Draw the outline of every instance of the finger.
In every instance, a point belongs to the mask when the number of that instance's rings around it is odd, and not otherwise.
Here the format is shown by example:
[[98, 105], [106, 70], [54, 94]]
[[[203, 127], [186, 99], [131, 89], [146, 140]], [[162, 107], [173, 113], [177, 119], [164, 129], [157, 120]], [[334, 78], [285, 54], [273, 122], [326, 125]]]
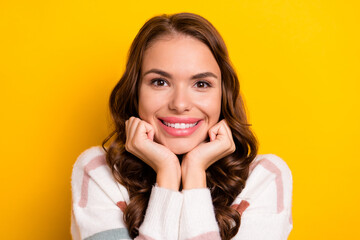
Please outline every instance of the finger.
[[[221, 151], [221, 152], [224, 151], [223, 154], [225, 154], [224, 156], [227, 154], [231, 153], [236, 150], [234, 149], [236, 148], [233, 140], [231, 130], [226, 121], [225, 120], [221, 120], [213, 129], [211, 129], [213, 132], [216, 131], [216, 136], [215, 140], [219, 140], [217, 141], [215, 141], [221, 145], [214, 145], [213, 147], [215, 150], [216, 146], [219, 148], [217, 149]], [[213, 135], [214, 135], [214, 133], [210, 133]]]
[[130, 118], [129, 119], [125, 121], [125, 131], [127, 137], [130, 133], [130, 127], [133, 121], [132, 119], [134, 118], [132, 117]]
[[153, 141], [154, 137], [154, 129], [152, 125], [144, 121], [141, 122], [143, 123], [146, 130], [147, 137], [151, 140]]
[[218, 139], [222, 138], [220, 139], [224, 138], [227, 139], [231, 141], [233, 141], [232, 137], [232, 133], [230, 128], [225, 119], [224, 119], [219, 122], [219, 126], [220, 126], [217, 134], [219, 135]]
[[214, 141], [216, 138], [216, 132], [211, 129], [209, 129], [209, 135], [210, 141]]
[[139, 118], [132, 117], [129, 119], [129, 123], [128, 136], [130, 138], [134, 138], [138, 126], [141, 121]]
[[221, 120], [223, 121], [224, 125], [225, 128], [228, 133], [228, 135], [232, 137], [232, 132], [230, 126], [229, 126], [227, 121], [225, 119]]
[[232, 134], [231, 128], [230, 127], [225, 119], [223, 121], [223, 125], [228, 135], [228, 139], [230, 144], [229, 149], [229, 153], [235, 152], [236, 148]]
[[143, 140], [151, 139], [149, 137], [153, 136], [153, 129], [151, 125], [146, 122], [142, 120], [141, 119], [137, 125], [135, 133], [137, 137], [139, 137]]
[[127, 136], [130, 132], [130, 128], [132, 124], [134, 117], [130, 117], [129, 119], [125, 121], [125, 128], [126, 134]]
[[127, 139], [129, 135], [129, 130], [130, 120], [129, 119], [125, 121], [125, 135]]
[[228, 135], [224, 125], [224, 122], [221, 121], [215, 125], [211, 128], [209, 130], [209, 136], [211, 141], [213, 141], [222, 137]]
[[210, 139], [210, 141], [214, 141], [216, 138], [217, 134], [219, 130], [220, 124], [220, 122], [219, 122], [216, 124], [208, 130], [208, 134]]
[[125, 122], [126, 126], [126, 138], [125, 147], [127, 151], [131, 152], [132, 146], [133, 145], [132, 143], [134, 140], [134, 131], [136, 128], [134, 129], [134, 126], [136, 126], [136, 121], [135, 117], [131, 117]]

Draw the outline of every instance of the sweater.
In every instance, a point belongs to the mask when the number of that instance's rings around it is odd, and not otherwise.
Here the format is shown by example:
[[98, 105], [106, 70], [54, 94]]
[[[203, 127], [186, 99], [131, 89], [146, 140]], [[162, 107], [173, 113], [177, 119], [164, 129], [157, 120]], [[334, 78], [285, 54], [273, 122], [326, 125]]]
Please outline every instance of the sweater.
[[[118, 183], [114, 178], [106, 162], [106, 154], [101, 146], [95, 146], [84, 151], [77, 159], [73, 167], [71, 184], [72, 191], [71, 233], [74, 240], [110, 240], [131, 239], [129, 235], [123, 220], [123, 212], [129, 202], [129, 195], [125, 187]], [[249, 175], [244, 188], [231, 205], [241, 214], [241, 224], [238, 232], [232, 240], [276, 240], [287, 239], [293, 225], [291, 213], [292, 191], [292, 177], [291, 172], [286, 163], [279, 157], [273, 154], [256, 155], [256, 157], [250, 166]], [[144, 220], [139, 229], [139, 235], [135, 240], [199, 240], [203, 239], [212, 240], [220, 240], [219, 228], [216, 219], [209, 188], [205, 188], [176, 191], [163, 188], [155, 185], [152, 189]]]

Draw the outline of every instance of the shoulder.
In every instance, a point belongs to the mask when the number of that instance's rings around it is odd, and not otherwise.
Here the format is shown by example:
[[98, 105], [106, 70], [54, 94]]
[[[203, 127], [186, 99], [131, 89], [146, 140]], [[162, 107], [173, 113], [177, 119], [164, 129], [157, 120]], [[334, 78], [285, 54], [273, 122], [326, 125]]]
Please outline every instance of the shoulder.
[[292, 228], [292, 216], [291, 212], [292, 198], [292, 176], [291, 171], [286, 162], [278, 156], [273, 154], [264, 154], [257, 156], [251, 164], [248, 178], [245, 187], [235, 201], [234, 207], [238, 210], [241, 215], [241, 226], [239, 231], [234, 239], [251, 239], [266, 239], [286, 239]]
[[292, 174], [290, 168], [284, 160], [278, 156], [274, 154], [259, 154], [250, 165], [250, 171], [249, 176], [247, 182], [247, 186], [250, 188], [260, 187], [265, 187], [270, 184], [274, 184], [279, 195], [281, 193], [286, 194], [292, 191]]
[[283, 159], [278, 156], [274, 154], [259, 154], [250, 165], [250, 171], [249, 176], [251, 176], [254, 171], [256, 171], [254, 172], [260, 171], [265, 174], [271, 174], [280, 175], [287, 179], [292, 181], [292, 174], [290, 169], [287, 164]]
[[72, 174], [71, 179], [71, 183], [73, 192], [79, 190], [80, 192], [84, 181], [84, 178], [88, 179], [90, 172], [94, 172], [95, 174], [95, 170], [101, 167], [106, 169], [106, 157], [105, 152], [99, 147], [101, 146], [95, 146], [90, 148], [89, 148], [84, 151], [77, 157], [76, 161], [73, 166]]
[[[77, 158], [73, 168], [75, 170], [79, 168], [82, 169], [87, 166], [90, 162], [94, 162], [97, 161], [98, 163], [102, 163], [102, 165], [106, 163], [105, 156], [106, 158], [106, 153], [102, 148], [101, 146], [93, 146], [83, 151]], [[93, 160], [96, 159], [98, 160]]]
[[248, 178], [245, 187], [238, 197], [237, 202], [244, 201], [249, 205], [247, 210], [248, 212], [255, 211], [255, 212], [260, 211], [275, 213], [279, 213], [285, 210], [291, 210], [292, 192], [292, 173], [286, 162], [278, 156], [273, 154], [262, 154], [257, 156], [251, 164]]
[[109, 237], [113, 235], [118, 237], [123, 236], [127, 236], [127, 231], [122, 220], [122, 212], [126, 206], [127, 192], [124, 187], [119, 184], [114, 178], [110, 169], [106, 162], [106, 153], [101, 146], [97, 146], [84, 150], [78, 157], [73, 167], [71, 183], [72, 195], [72, 219], [71, 230], [73, 239], [83, 239], [88, 237], [92, 239], [105, 239], [105, 236]]
[[111, 202], [117, 204], [121, 200], [126, 201], [128, 197], [127, 192], [124, 187], [117, 182], [113, 176], [111, 170], [107, 164], [106, 159], [106, 151], [100, 146], [95, 146], [87, 149], [80, 154], [74, 164], [72, 173], [71, 182], [73, 199], [74, 203], [77, 202], [79, 206], [84, 207], [91, 205], [97, 205], [104, 201], [109, 203]]

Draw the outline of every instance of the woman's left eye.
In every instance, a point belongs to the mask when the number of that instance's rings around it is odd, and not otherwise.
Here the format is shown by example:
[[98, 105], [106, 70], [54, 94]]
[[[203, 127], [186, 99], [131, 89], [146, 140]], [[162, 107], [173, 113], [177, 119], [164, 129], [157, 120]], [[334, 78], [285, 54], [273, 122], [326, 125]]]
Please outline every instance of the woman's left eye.
[[211, 84], [205, 81], [199, 81], [195, 83], [195, 87], [200, 88], [206, 88], [211, 87]]

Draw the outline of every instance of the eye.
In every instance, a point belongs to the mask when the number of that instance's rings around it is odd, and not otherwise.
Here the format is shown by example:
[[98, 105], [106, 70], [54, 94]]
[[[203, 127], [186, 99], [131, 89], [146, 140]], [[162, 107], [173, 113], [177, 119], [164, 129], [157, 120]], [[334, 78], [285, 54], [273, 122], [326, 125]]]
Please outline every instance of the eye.
[[211, 87], [211, 84], [209, 82], [205, 81], [198, 81], [195, 83], [195, 87], [200, 88], [206, 88]]
[[151, 82], [151, 84], [157, 87], [167, 86], [168, 84], [166, 80], [159, 78], [155, 78], [157, 79], [152, 79]]

